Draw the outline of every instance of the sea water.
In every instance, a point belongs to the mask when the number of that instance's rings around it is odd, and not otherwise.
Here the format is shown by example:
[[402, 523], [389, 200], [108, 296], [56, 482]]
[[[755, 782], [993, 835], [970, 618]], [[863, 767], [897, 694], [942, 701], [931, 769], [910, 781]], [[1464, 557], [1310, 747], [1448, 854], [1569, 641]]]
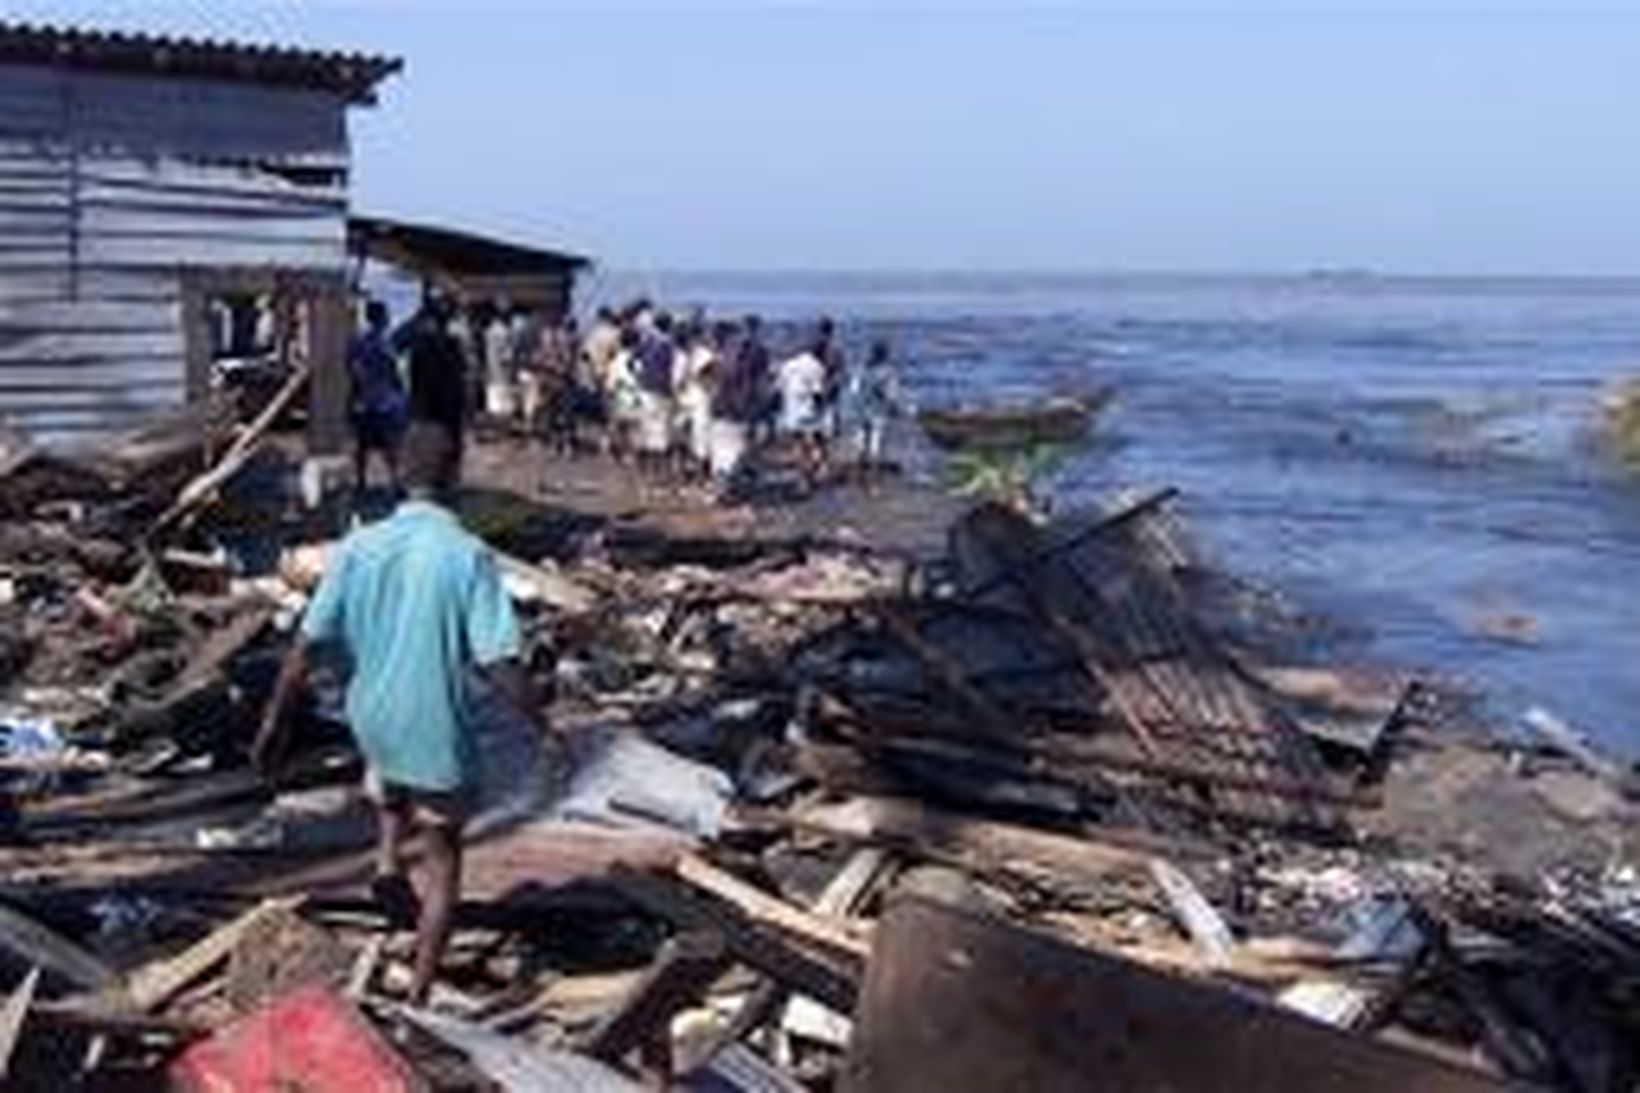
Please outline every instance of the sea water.
[[[840, 322], [855, 360], [870, 337], [891, 338], [910, 394], [921, 405], [979, 402], [1114, 385], [1118, 397], [1099, 422], [1098, 439], [1059, 467], [1052, 488], [1068, 502], [1107, 495], [1121, 486], [1177, 485], [1197, 540], [1223, 567], [1365, 634], [1366, 657], [1474, 685], [1507, 721], [1529, 704], [1544, 704], [1613, 749], [1640, 756], [1640, 483], [1605, 459], [1594, 439], [1600, 395], [1617, 377], [1640, 373], [1640, 282], [1607, 280], [1393, 278], [1349, 274], [1291, 277], [1230, 276], [698, 274], [608, 277], [591, 286], [592, 298], [614, 299], [645, 291], [667, 306], [770, 317], [777, 350], [794, 346], [813, 317], [828, 313]], [[927, 457], [902, 435], [900, 450], [918, 463]]]

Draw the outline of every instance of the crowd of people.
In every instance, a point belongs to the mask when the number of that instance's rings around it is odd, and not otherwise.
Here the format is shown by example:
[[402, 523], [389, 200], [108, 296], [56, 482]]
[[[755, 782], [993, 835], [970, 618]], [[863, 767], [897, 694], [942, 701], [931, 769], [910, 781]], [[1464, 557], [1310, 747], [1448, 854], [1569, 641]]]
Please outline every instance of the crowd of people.
[[841, 442], [852, 441], [852, 454], [867, 471], [884, 464], [889, 423], [905, 409], [893, 354], [885, 340], [874, 341], [860, 366], [850, 368], [834, 321], [822, 317], [796, 346], [777, 360], [759, 317], [709, 318], [702, 310], [678, 317], [645, 300], [598, 310], [583, 332], [572, 315], [557, 324], [497, 309], [465, 312], [449, 297], [436, 295], [396, 331], [381, 301], [366, 304], [366, 322], [350, 353], [356, 480], [365, 484], [370, 453], [380, 452], [395, 482], [397, 441], [410, 419], [437, 422], [461, 439], [474, 415], [516, 427], [564, 455], [597, 450], [633, 466], [651, 481], [708, 481], [724, 492], [737, 488], [753, 454], [773, 445], [789, 452], [806, 479], [815, 483], [836, 464]]

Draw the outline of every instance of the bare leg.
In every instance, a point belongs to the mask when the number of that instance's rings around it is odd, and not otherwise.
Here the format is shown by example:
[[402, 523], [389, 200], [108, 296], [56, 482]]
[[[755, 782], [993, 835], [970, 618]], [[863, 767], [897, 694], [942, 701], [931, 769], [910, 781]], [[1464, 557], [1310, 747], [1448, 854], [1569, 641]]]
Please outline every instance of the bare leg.
[[401, 801], [391, 801], [377, 804], [378, 837], [375, 862], [375, 870], [378, 877], [390, 877], [402, 875], [404, 868], [404, 844], [409, 819], [407, 807]]
[[423, 860], [425, 884], [422, 911], [418, 924], [414, 968], [409, 1000], [418, 1005], [425, 1003], [449, 938], [459, 893], [462, 854], [459, 824], [438, 824], [423, 827]]
[[389, 474], [389, 486], [396, 495], [400, 489], [399, 458], [399, 449], [397, 443], [391, 443], [383, 449], [383, 458]]

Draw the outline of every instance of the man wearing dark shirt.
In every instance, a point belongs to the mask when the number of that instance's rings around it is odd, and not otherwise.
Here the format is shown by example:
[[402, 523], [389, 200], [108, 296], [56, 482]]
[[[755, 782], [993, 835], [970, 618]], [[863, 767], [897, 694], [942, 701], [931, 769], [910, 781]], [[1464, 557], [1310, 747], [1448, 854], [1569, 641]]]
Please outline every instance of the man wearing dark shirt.
[[442, 425], [450, 431], [460, 449], [466, 420], [467, 384], [465, 355], [460, 344], [449, 328], [454, 312], [454, 302], [447, 296], [440, 295], [432, 298], [417, 321], [409, 343], [410, 400], [410, 417], [414, 420], [429, 421]]

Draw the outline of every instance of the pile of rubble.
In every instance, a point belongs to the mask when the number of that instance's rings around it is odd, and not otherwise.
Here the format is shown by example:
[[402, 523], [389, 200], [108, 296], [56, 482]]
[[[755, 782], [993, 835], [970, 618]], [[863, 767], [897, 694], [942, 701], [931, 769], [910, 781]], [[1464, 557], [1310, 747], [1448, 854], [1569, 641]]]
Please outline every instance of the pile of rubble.
[[[403, 1005], [411, 937], [368, 893], [371, 829], [333, 680], [319, 682], [277, 785], [252, 770], [245, 753], [282, 648], [345, 517], [302, 509], [293, 491], [256, 486], [258, 459], [278, 460], [254, 429], [217, 442], [200, 423], [75, 462], [11, 446], [0, 458], [0, 762], [7, 805], [0, 888], [0, 1068], [21, 1089], [67, 1080], [212, 1088], [610, 1090], [1220, 1089], [1502, 1088], [1515, 1082], [1571, 1090], [1631, 1090], [1640, 1073], [1640, 880], [1633, 870], [1631, 775], [1553, 722], [1553, 747], [1454, 738], [1445, 694], [1411, 680], [1278, 662], [1191, 550], [1162, 492], [1042, 526], [1001, 507], [979, 507], [953, 526], [945, 558], [908, 560], [854, 544], [671, 537], [636, 522], [542, 511], [522, 499], [475, 495], [465, 515], [497, 547], [527, 628], [530, 670], [553, 701], [554, 741], [533, 740], [495, 702], [484, 731], [483, 807], [472, 825], [457, 934], [428, 1008]], [[1431, 832], [1402, 800], [1444, 801], [1459, 767], [1498, 780], [1545, 778], [1586, 806], [1534, 876], [1504, 869], [1486, 839]]]

